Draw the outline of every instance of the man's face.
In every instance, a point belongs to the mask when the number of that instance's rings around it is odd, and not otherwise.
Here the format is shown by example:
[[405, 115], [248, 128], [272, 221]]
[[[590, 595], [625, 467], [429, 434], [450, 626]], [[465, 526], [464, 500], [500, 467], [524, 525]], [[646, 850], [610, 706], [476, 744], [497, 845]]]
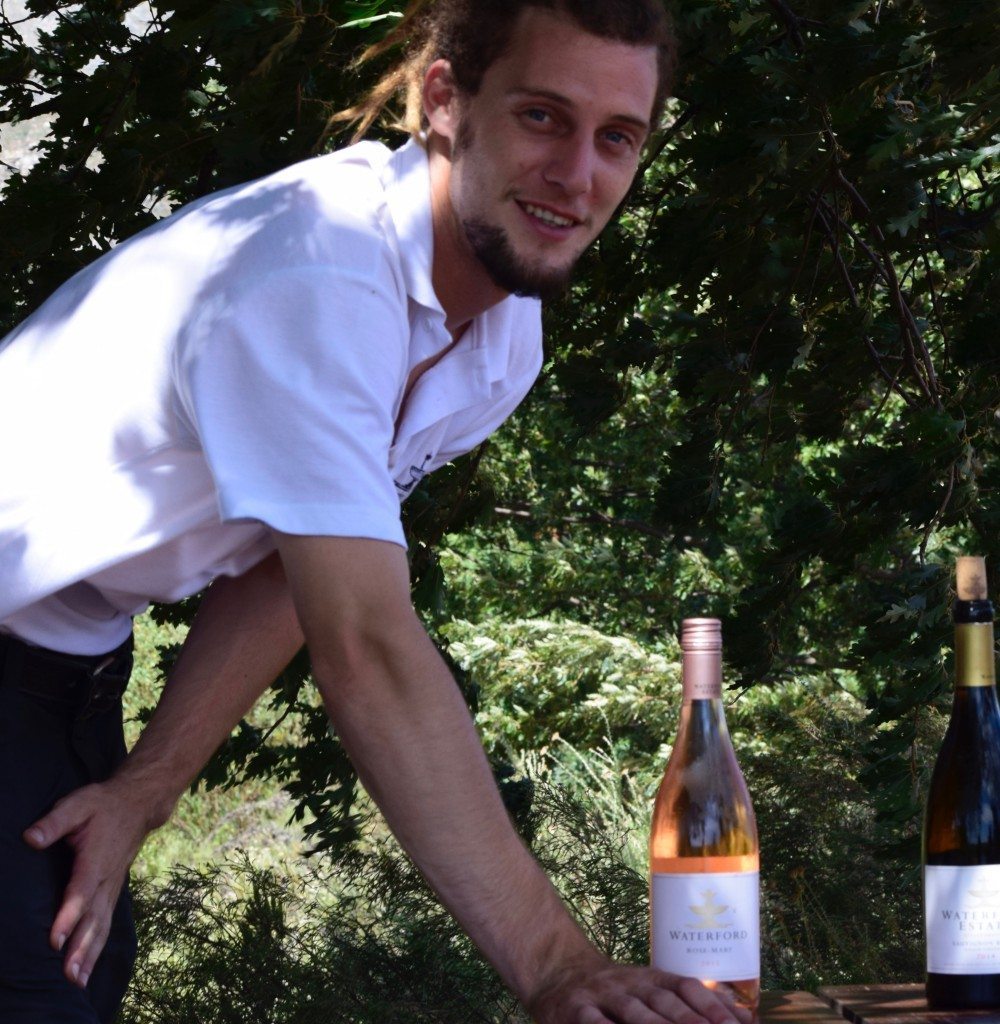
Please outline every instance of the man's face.
[[495, 284], [506, 291], [548, 298], [564, 290], [577, 259], [605, 226], [632, 183], [646, 136], [657, 84], [656, 49], [651, 46], [636, 46], [590, 35], [567, 18], [545, 9], [528, 7], [517, 22], [507, 52], [486, 71], [479, 92], [461, 100], [459, 125], [453, 144], [449, 194], [457, 233], [471, 255], [483, 264]]

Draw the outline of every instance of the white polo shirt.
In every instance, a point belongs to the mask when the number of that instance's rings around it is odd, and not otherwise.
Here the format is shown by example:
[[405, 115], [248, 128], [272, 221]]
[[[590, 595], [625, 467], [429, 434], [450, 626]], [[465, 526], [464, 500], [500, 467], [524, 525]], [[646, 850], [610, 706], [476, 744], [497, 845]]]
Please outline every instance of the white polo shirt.
[[95, 654], [111, 649], [128, 636], [131, 618], [153, 601], [173, 601], [194, 593], [219, 574], [240, 575], [274, 549], [267, 526], [295, 534], [365, 537], [405, 544], [398, 507], [422, 476], [480, 443], [507, 417], [527, 392], [541, 365], [540, 304], [511, 296], [475, 320], [452, 351], [422, 375], [403, 402], [409, 371], [451, 342], [431, 281], [433, 242], [426, 152], [414, 141], [395, 151], [367, 142], [197, 201], [119, 246], [69, 280], [2, 344], [0, 359], [0, 629], [68, 653]]

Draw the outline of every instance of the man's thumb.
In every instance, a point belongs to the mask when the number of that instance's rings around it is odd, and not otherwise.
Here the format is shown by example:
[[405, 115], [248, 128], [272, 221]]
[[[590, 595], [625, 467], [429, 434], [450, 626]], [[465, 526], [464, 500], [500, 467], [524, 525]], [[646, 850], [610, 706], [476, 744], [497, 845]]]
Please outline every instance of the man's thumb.
[[59, 801], [49, 813], [30, 826], [22, 835], [26, 843], [36, 849], [41, 850], [47, 848], [73, 831], [86, 817], [86, 810], [81, 806], [78, 794], [72, 794], [76, 799]]

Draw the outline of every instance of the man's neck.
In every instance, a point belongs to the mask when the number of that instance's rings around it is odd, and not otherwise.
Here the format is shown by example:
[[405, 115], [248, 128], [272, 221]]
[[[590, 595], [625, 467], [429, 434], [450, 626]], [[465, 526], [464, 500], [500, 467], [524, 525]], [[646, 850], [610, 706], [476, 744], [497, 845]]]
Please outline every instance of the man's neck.
[[432, 281], [435, 292], [446, 314], [446, 324], [453, 337], [458, 338], [473, 319], [507, 297], [509, 293], [498, 287], [472, 252], [463, 230], [454, 213], [450, 197], [451, 160], [447, 142], [431, 134], [428, 145], [433, 233], [433, 254]]

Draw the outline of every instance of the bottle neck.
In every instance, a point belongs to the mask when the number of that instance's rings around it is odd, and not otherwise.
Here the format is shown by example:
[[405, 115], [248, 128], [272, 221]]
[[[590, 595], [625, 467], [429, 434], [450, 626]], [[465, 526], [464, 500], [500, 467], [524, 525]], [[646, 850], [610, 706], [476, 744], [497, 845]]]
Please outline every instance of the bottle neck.
[[695, 700], [714, 700], [721, 699], [722, 689], [721, 650], [684, 650], [682, 667], [683, 689], [683, 699], [685, 703]]
[[721, 742], [724, 747], [729, 745], [729, 735], [724, 708], [721, 697], [684, 699], [678, 724], [678, 732], [675, 747], [681, 747], [696, 755], [706, 747]]
[[955, 625], [955, 689], [995, 686], [994, 647], [994, 627], [992, 622], [960, 622]]

